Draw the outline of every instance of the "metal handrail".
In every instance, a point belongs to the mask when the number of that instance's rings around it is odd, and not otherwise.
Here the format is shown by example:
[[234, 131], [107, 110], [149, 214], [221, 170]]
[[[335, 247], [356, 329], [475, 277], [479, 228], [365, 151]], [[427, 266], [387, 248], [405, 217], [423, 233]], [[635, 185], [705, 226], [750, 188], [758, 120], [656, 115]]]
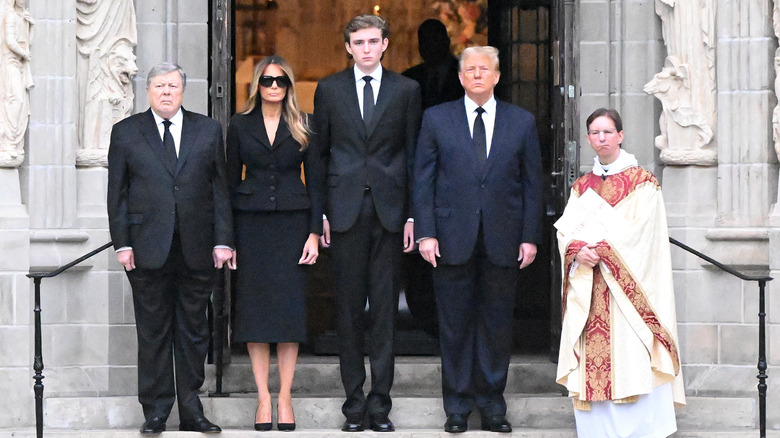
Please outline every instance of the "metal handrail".
[[766, 372], [767, 368], [766, 351], [765, 324], [765, 293], [766, 283], [774, 278], [767, 276], [755, 276], [747, 275], [733, 269], [690, 247], [673, 238], [669, 237], [669, 242], [694, 255], [712, 264], [720, 269], [745, 281], [754, 281], [758, 282], [759, 288], [759, 343], [758, 362], [757, 366], [759, 373], [757, 377], [759, 381], [758, 385], [760, 438], [766, 438], [766, 400], [767, 386], [766, 382], [767, 376]]
[[40, 286], [42, 278], [48, 278], [56, 276], [63, 272], [112, 246], [112, 242], [108, 242], [102, 246], [55, 270], [50, 272], [44, 272], [28, 273], [27, 277], [33, 279], [35, 287], [34, 307], [35, 321], [35, 327], [34, 340], [35, 344], [34, 361], [34, 369], [35, 373], [34, 378], [35, 382], [33, 386], [35, 397], [36, 423], [36, 434], [37, 438], [43, 438], [43, 392], [44, 386], [42, 382], [44, 378], [42, 372], [44, 367], [42, 356], [42, 347], [40, 293]]

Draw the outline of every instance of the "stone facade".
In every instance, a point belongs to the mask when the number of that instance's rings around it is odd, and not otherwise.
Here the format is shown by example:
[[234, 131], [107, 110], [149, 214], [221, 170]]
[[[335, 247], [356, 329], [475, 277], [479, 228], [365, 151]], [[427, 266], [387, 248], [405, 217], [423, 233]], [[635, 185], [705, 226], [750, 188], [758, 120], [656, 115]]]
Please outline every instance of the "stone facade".
[[[662, 180], [672, 236], [742, 271], [780, 276], [780, 210], [774, 208], [778, 198], [778, 160], [772, 135], [772, 113], [776, 104], [774, 56], [778, 43], [772, 27], [773, 0], [711, 0], [707, 2], [714, 10], [716, 110], [712, 143], [717, 149], [717, 162], [710, 165], [669, 164], [661, 159], [654, 140], [660, 133], [661, 102], [642, 88], [661, 70], [668, 55], [656, 3], [648, 0], [579, 0], [572, 2], [574, 18], [573, 37], [575, 96], [567, 102], [580, 116], [571, 130], [581, 147], [580, 169], [589, 169], [594, 155], [585, 140], [584, 120], [592, 109], [602, 106], [616, 107], [623, 115], [627, 149]], [[105, 208], [106, 168], [77, 166], [78, 128], [76, 0], [29, 1], [36, 28], [32, 46], [32, 72], [35, 86], [30, 95], [31, 114], [24, 163], [18, 168], [0, 168], [0, 352], [1, 428], [34, 424], [32, 382], [33, 286], [25, 274], [59, 266], [109, 241]], [[55, 279], [44, 280], [42, 290], [45, 396], [98, 396], [135, 394], [135, 338], [130, 288], [110, 250]], [[681, 351], [688, 395], [754, 397], [756, 390], [758, 287], [753, 283], [744, 283], [673, 247]], [[205, 114], [208, 109], [208, 2], [187, 0], [134, 0], [138, 31], [134, 113], [147, 109], [144, 81], [150, 66], [164, 59], [180, 63], [189, 74], [184, 107]], [[780, 386], [776, 383], [780, 364], [780, 286], [771, 283], [767, 293], [769, 385], [769, 406], [780, 404]], [[769, 409], [769, 428], [780, 429], [780, 410]]]

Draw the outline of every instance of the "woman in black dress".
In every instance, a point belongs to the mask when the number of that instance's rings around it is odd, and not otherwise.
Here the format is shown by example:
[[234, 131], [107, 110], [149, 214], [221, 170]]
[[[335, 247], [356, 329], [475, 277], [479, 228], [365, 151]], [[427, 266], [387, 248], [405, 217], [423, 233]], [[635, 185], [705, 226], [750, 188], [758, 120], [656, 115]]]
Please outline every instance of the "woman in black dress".
[[227, 142], [228, 175], [235, 218], [237, 272], [234, 331], [233, 341], [246, 342], [258, 391], [258, 407], [255, 420], [255, 430], [270, 430], [272, 425], [272, 404], [268, 384], [270, 361], [270, 343], [276, 343], [280, 385], [277, 407], [277, 426], [279, 430], [294, 430], [295, 426], [291, 397], [291, 391], [299, 343], [306, 341], [306, 313], [305, 309], [306, 265], [314, 264], [318, 256], [318, 238], [322, 231], [321, 190], [312, 184], [305, 185], [301, 178], [302, 163], [306, 181], [319, 181], [315, 173], [323, 171], [319, 158], [309, 146], [309, 131], [307, 117], [298, 107], [292, 70], [284, 59], [274, 55], [262, 59], [255, 68], [246, 111], [233, 116], [228, 129]]

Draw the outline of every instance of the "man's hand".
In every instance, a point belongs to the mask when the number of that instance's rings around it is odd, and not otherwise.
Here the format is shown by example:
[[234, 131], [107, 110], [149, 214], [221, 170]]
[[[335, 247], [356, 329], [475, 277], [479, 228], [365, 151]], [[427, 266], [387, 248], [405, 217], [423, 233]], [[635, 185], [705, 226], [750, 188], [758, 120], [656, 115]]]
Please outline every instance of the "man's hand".
[[523, 269], [531, 264], [534, 260], [537, 253], [537, 246], [532, 243], [521, 243], [519, 250], [518, 260], [520, 263], [519, 269]]
[[330, 246], [331, 241], [329, 221], [327, 219], [323, 219], [323, 233], [321, 237], [320, 235], [320, 243], [322, 247], [327, 248]]
[[232, 270], [236, 269], [236, 252], [228, 248], [213, 248], [213, 254], [214, 267], [218, 269], [222, 268], [226, 264], [228, 268]]
[[419, 251], [423, 258], [428, 262], [435, 268], [437, 266], [436, 257], [441, 257], [439, 250], [439, 246], [437, 238], [424, 238], [419, 244]]
[[405, 222], [403, 234], [404, 232], [403, 240], [404, 248], [403, 252], [406, 253], [412, 252], [415, 248], [416, 244], [415, 245], [414, 232], [414, 222]]
[[319, 236], [314, 233], [310, 233], [309, 237], [305, 243], [302, 253], [302, 255], [297, 264], [304, 264], [311, 265], [315, 263], [318, 257], [318, 242]]
[[596, 247], [596, 244], [589, 244], [586, 246], [582, 247], [580, 251], [575, 255], [575, 259], [578, 263], [588, 267], [592, 269], [600, 262], [600, 256], [592, 249]]
[[135, 267], [134, 257], [134, 253], [132, 249], [128, 249], [126, 250], [121, 250], [116, 253], [118, 262], [123, 266], [126, 271], [132, 271]]

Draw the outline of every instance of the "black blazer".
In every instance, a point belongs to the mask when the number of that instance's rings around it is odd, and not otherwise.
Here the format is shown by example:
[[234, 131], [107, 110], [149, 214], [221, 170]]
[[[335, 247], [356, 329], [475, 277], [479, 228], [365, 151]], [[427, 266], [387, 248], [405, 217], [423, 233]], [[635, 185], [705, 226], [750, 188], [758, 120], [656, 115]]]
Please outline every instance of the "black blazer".
[[184, 110], [179, 158], [175, 168], [166, 164], [161, 138], [150, 109], [145, 112], [133, 115], [115, 124], [112, 130], [108, 159], [108, 181], [107, 204], [110, 233], [115, 249], [128, 246], [133, 248], [136, 266], [140, 268], [153, 269], [161, 267], [169, 255], [176, 219], [186, 264], [192, 269], [213, 269], [212, 249], [216, 245], [234, 246], [233, 238], [232, 215], [225, 176], [225, 159], [221, 127], [217, 122], [205, 116]]
[[327, 171], [325, 208], [332, 231], [343, 232], [351, 228], [357, 220], [366, 187], [370, 188], [379, 219], [385, 229], [392, 232], [401, 232], [406, 219], [410, 214], [411, 178], [414, 150], [421, 117], [421, 106], [419, 86], [415, 81], [383, 68], [382, 79], [371, 124], [366, 130], [360, 111], [353, 68], [349, 68], [320, 81], [315, 92], [314, 132], [313, 141], [322, 155]]
[[464, 264], [473, 253], [481, 221], [483, 225], [485, 245], [491, 264], [508, 267], [516, 266], [520, 243], [541, 243], [542, 195], [541, 159], [535, 119], [528, 111], [501, 101], [497, 102], [495, 125], [489, 156], [483, 167], [473, 145], [463, 98], [432, 107], [425, 111], [418, 141], [415, 168], [414, 213], [416, 238], [433, 237], [438, 239], [442, 264]]
[[[281, 119], [272, 145], [265, 129], [261, 108], [259, 104], [250, 114], [234, 114], [229, 125], [227, 137], [227, 175], [234, 210], [250, 211], [309, 210], [311, 215], [310, 233], [322, 234], [322, 192], [321, 187], [323, 168], [322, 163], [314, 149], [309, 147], [301, 151], [301, 145], [293, 138], [285, 121]], [[307, 185], [301, 179], [301, 166], [303, 162]], [[244, 164], [246, 168], [245, 180], [241, 178]]]

